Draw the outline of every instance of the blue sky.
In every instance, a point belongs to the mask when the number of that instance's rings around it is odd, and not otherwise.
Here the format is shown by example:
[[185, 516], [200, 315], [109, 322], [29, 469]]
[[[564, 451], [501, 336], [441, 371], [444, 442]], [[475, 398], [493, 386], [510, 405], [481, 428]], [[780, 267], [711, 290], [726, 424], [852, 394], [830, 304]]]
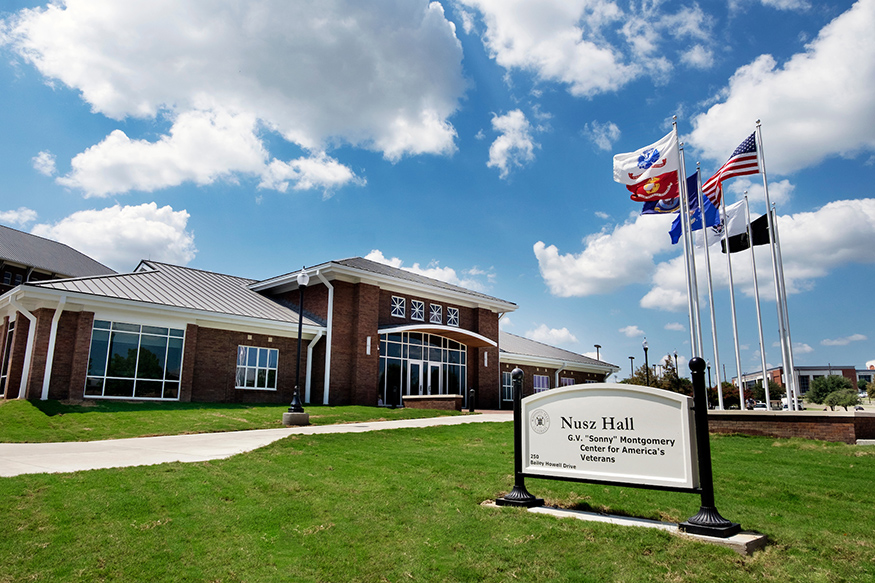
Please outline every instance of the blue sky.
[[[612, 178], [612, 155], [637, 150], [665, 136], [675, 115], [688, 169], [699, 163], [707, 179], [761, 120], [769, 191], [779, 216], [796, 364], [862, 366], [875, 358], [872, 296], [875, 255], [875, 50], [875, 0], [824, 3], [802, 0], [742, 0], [725, 3], [516, 0], [242, 2], [71, 0], [52, 3], [5, 1], [0, 16], [0, 202], [0, 223], [68, 243], [119, 271], [133, 269], [142, 257], [259, 279], [335, 259], [364, 255], [515, 302], [520, 307], [501, 321], [506, 331], [595, 356], [595, 348], [627, 376], [631, 355], [641, 365], [646, 334], [652, 363], [676, 349], [684, 363], [691, 352], [681, 252], [669, 242], [670, 217], [639, 216], [640, 208]], [[742, 367], [753, 372], [760, 363], [749, 254], [733, 254]], [[711, 259], [721, 365], [735, 375], [725, 258], [717, 252]], [[756, 251], [768, 365], [781, 363], [770, 259], [764, 246]], [[761, 175], [727, 182], [727, 202], [736, 202], [748, 189], [754, 215], [765, 212]], [[706, 297], [702, 298], [706, 358], [714, 362]]]

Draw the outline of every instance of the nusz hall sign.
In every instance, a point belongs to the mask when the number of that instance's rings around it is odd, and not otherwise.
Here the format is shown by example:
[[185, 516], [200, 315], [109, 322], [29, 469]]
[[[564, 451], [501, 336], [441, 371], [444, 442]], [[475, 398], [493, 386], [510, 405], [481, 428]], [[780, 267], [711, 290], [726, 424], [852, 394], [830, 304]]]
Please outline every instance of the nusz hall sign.
[[685, 490], [695, 490], [699, 485], [693, 403], [692, 397], [641, 386], [605, 383], [596, 385], [579, 385], [542, 392], [522, 399], [521, 421], [524, 425], [522, 444], [523, 473], [527, 476]]

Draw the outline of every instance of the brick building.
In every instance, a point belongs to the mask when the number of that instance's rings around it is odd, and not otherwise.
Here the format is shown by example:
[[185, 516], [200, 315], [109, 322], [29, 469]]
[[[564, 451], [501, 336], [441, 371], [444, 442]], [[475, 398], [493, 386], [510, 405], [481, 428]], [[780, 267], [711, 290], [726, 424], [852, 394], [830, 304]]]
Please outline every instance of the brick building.
[[403, 404], [404, 397], [424, 395], [473, 395], [479, 408], [508, 408], [507, 391], [502, 389], [504, 367], [532, 367], [531, 391], [573, 382], [602, 381], [618, 367], [566, 351], [499, 332], [499, 318], [517, 307], [511, 302], [361, 258], [349, 258], [303, 269], [310, 279], [301, 295], [296, 272], [260, 281], [143, 260], [132, 273], [23, 283], [0, 297], [0, 315], [4, 333], [0, 335], [0, 392], [5, 398], [52, 399], [123, 399], [216, 402], [291, 402], [297, 378], [304, 403], [376, 405]]

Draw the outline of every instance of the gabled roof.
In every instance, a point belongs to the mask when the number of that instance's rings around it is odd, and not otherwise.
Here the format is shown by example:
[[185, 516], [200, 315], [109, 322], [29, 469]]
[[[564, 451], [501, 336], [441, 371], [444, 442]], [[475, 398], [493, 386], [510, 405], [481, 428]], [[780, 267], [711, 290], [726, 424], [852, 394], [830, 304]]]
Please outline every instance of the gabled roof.
[[[513, 311], [518, 307], [514, 303], [456, 285], [360, 257], [354, 257], [330, 262], [303, 269], [310, 274], [319, 271], [331, 276], [354, 282], [363, 281], [376, 284], [382, 288], [391, 289], [395, 287], [416, 290], [434, 290], [460, 299], [464, 298], [473, 303], [488, 305], [500, 311]], [[251, 287], [260, 291], [267, 291], [273, 288], [287, 287], [291, 289], [296, 289], [295, 278], [300, 271], [290, 273], [257, 282]]]
[[[133, 273], [30, 283], [26, 285], [44, 289], [52, 289], [101, 297], [127, 300], [171, 307], [289, 323], [298, 323], [298, 312], [248, 288], [255, 280], [150, 261], [142, 261]], [[312, 326], [321, 326], [325, 324], [305, 315], [303, 323]]]
[[499, 338], [500, 353], [503, 353], [549, 360], [583, 366], [587, 366], [604, 370], [619, 370], [618, 366], [588, 357], [584, 355], [542, 343], [502, 331], [499, 331]]
[[82, 253], [62, 243], [20, 231], [0, 225], [0, 260], [23, 265], [65, 277], [76, 277], [112, 274], [116, 272]]

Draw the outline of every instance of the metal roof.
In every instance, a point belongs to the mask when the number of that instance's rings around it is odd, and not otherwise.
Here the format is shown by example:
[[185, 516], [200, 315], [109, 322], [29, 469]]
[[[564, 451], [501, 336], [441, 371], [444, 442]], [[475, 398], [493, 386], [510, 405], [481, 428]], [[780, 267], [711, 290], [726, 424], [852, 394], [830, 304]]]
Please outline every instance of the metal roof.
[[62, 243], [20, 231], [0, 225], [0, 260], [16, 263], [66, 277], [79, 277], [112, 274], [116, 272], [82, 253]]
[[504, 353], [528, 356], [602, 368], [607, 368], [619, 370], [617, 366], [576, 353], [502, 331], [499, 331], [499, 342], [500, 352]]
[[[40, 282], [33, 282], [27, 285], [45, 289], [51, 289], [186, 309], [290, 323], [298, 323], [298, 312], [248, 288], [255, 280], [144, 260], [133, 273]], [[324, 323], [305, 313], [303, 324], [324, 327]]]

